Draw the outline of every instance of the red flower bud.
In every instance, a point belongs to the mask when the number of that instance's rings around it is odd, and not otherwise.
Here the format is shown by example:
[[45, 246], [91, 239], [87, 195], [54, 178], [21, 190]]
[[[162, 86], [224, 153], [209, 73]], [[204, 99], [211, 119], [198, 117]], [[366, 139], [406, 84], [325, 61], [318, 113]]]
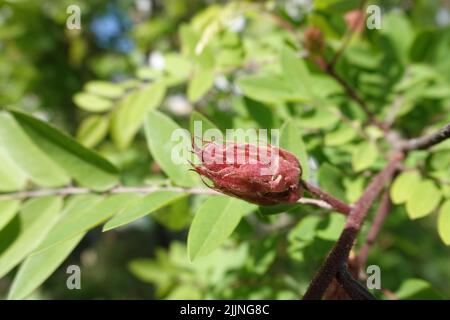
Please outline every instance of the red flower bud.
[[212, 181], [212, 188], [224, 194], [242, 199], [246, 201], [260, 205], [273, 205], [287, 203], [295, 203], [303, 194], [303, 190], [299, 182], [302, 174], [302, 170], [298, 160], [292, 153], [270, 145], [262, 146], [249, 144], [205, 142], [200, 149], [194, 145], [194, 150], [201, 162], [199, 166], [193, 165], [196, 172]]
[[316, 54], [320, 53], [323, 49], [325, 44], [324, 37], [320, 29], [316, 27], [312, 26], [308, 26], [310, 27], [307, 27], [304, 33], [304, 37], [303, 44], [306, 49], [312, 53], [316, 53]]
[[356, 9], [358, 10], [353, 10], [346, 13], [344, 17], [347, 27], [350, 30], [358, 33], [362, 33], [364, 31], [365, 25], [365, 14], [362, 10]]

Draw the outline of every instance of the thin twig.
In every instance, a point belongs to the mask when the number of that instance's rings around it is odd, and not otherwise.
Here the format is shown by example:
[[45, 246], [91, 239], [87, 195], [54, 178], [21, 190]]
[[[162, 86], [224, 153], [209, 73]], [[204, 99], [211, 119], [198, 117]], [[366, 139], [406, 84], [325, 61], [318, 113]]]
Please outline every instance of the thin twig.
[[[320, 68], [326, 72], [336, 80], [344, 89], [349, 97], [351, 98], [359, 104], [367, 116], [370, 122], [384, 131], [386, 131], [384, 124], [377, 120], [374, 114], [370, 110], [365, 102], [353, 88], [340, 76], [335, 72], [334, 68], [334, 64], [339, 56], [339, 53], [332, 63], [328, 63], [322, 56], [317, 56], [311, 57], [313, 62], [317, 64]], [[291, 24], [281, 17], [272, 13], [270, 15], [273, 20], [282, 28], [294, 35], [298, 40], [299, 38], [297, 31]]]
[[[355, 33], [355, 29], [348, 28], [345, 33], [343, 39], [339, 48], [334, 55], [332, 59], [330, 64], [334, 66], [347, 47], [351, 41], [356, 32]], [[367, 0], [363, 0], [365, 1], [362, 1], [359, 7], [359, 10], [363, 11], [367, 11], [365, 9], [367, 5]], [[362, 15], [362, 19], [363, 19], [362, 23], [364, 23], [365, 15]]]
[[[88, 188], [72, 187], [64, 187], [66, 188], [43, 189], [0, 194], [0, 200], [13, 199], [21, 199], [51, 196], [67, 196], [77, 194], [95, 193], [96, 192]], [[218, 193], [212, 189], [200, 188], [185, 188], [170, 186], [152, 185], [154, 186], [132, 187], [128, 187], [118, 186], [104, 192], [101, 194], [126, 193], [136, 193], [147, 194], [159, 191], [168, 191], [193, 194], [208, 194], [213, 195]]]
[[436, 132], [432, 134], [409, 140], [404, 144], [403, 149], [404, 151], [419, 150], [427, 149], [449, 138], [450, 138], [450, 122]]
[[365, 268], [366, 263], [368, 254], [376, 239], [383, 224], [385, 219], [389, 212], [391, 207], [390, 195], [389, 194], [389, 189], [386, 189], [383, 194], [382, 199], [366, 238], [365, 242], [361, 248], [358, 257], [358, 261], [360, 272], [361, 274]]
[[[103, 194], [130, 193], [148, 194], [160, 191], [166, 191], [202, 195], [219, 195], [222, 194], [212, 189], [204, 188], [186, 188], [173, 186], [157, 185], [150, 186], [130, 187], [118, 186], [113, 188], [102, 193]], [[45, 189], [24, 191], [0, 194], [0, 200], [23, 199], [50, 196], [66, 196], [78, 194], [83, 194], [94, 193], [96, 192], [88, 188], [74, 187], [66, 187], [62, 188]], [[311, 205], [329, 210], [334, 209], [331, 205], [322, 200], [307, 198], [300, 198], [297, 203], [308, 205]]]
[[351, 206], [336, 198], [330, 194], [311, 184], [306, 181], [301, 180], [301, 183], [304, 188], [313, 195], [326, 202], [327, 203], [335, 210], [346, 215], [348, 215], [350, 212], [352, 208]]
[[318, 65], [322, 67], [325, 66], [324, 70], [340, 84], [348, 96], [360, 105], [361, 108], [364, 112], [368, 118], [370, 123], [371, 123], [384, 131], [386, 130], [386, 127], [376, 118], [375, 114], [371, 111], [366, 103], [351, 85], [337, 73], [332, 65], [323, 61], [324, 64]]

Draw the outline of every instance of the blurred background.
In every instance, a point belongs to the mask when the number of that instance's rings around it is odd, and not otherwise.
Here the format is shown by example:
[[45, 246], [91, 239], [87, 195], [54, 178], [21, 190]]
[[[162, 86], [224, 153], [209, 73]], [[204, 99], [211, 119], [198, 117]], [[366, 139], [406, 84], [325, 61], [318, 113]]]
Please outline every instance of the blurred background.
[[[90, 113], [77, 105], [74, 97], [90, 81], [99, 79], [119, 84], [148, 77], [163, 64], [165, 52], [180, 51], [180, 27], [205, 10], [228, 2], [208, 0], [57, 0], [0, 0], [0, 106], [19, 109], [48, 121], [97, 150], [121, 168], [125, 184], [137, 185], [164, 178], [160, 168], [150, 157], [141, 133], [125, 148], [116, 145], [104, 134], [102, 138], [90, 140], [80, 132], [80, 126]], [[225, 245], [202, 263], [193, 266], [187, 261], [185, 244], [188, 226], [197, 205], [183, 199], [153, 215], [111, 232], [91, 231], [66, 261], [33, 296], [33, 298], [60, 299], [119, 299], [226, 298], [246, 299], [257, 298], [295, 299], [308, 283], [339, 231], [340, 217], [334, 215], [325, 217], [320, 221], [322, 236], [312, 244], [301, 238], [296, 240], [296, 232], [305, 232], [306, 225], [297, 226], [297, 230], [284, 228], [282, 222], [279, 232], [275, 233], [269, 228], [260, 228], [260, 236], [253, 236], [256, 226], [250, 221], [243, 221], [233, 236], [233, 243]], [[371, 255], [372, 261], [382, 266], [382, 284], [394, 291], [399, 289], [405, 279], [425, 278], [432, 286], [430, 296], [450, 298], [450, 251], [439, 240], [432, 221], [411, 222], [401, 207], [386, 222], [380, 242]], [[180, 123], [185, 123], [193, 108], [202, 109], [224, 129], [234, 121], [227, 102], [232, 94], [228, 80], [223, 77], [216, 79], [212, 98], [192, 104], [186, 97], [183, 85], [170, 88], [162, 108]], [[403, 12], [414, 30], [431, 30], [432, 34], [449, 33], [450, 1], [393, 1], [377, 1], [384, 12]], [[295, 26], [304, 26], [312, 6], [309, 0], [264, 1], [275, 8]], [[82, 269], [82, 290], [67, 290], [65, 268], [70, 264], [79, 264]], [[274, 24], [258, 35], [266, 41], [261, 46], [276, 47], [279, 40], [287, 37]], [[67, 7], [76, 4], [81, 10], [81, 30], [66, 29]], [[246, 19], [234, 19], [234, 30], [227, 39], [230, 48], [238, 47]], [[345, 32], [343, 17], [348, 7], [334, 13], [338, 29], [324, 31], [336, 38]], [[0, 297], [5, 295], [13, 278], [12, 274], [0, 280]], [[259, 126], [277, 126], [264, 116], [257, 119]], [[359, 64], [367, 63], [367, 54], [360, 56]], [[241, 122], [250, 127], [254, 124], [242, 117]], [[248, 107], [247, 117], [252, 117], [252, 108]], [[241, 48], [229, 51], [232, 56]], [[218, 266], [214, 261], [226, 261]], [[415, 126], [407, 130], [415, 132]]]

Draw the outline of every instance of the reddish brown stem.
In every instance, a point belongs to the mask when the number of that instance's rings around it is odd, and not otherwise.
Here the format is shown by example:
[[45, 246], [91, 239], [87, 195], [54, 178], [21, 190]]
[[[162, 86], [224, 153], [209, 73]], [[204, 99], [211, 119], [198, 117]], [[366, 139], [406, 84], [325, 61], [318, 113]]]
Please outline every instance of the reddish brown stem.
[[337, 282], [341, 285], [352, 300], [375, 300], [375, 298], [363, 285], [353, 278], [352, 274], [348, 271], [346, 263], [338, 271], [336, 276]]
[[360, 272], [364, 270], [366, 263], [368, 254], [376, 239], [383, 224], [385, 219], [389, 212], [391, 207], [391, 203], [389, 193], [389, 188], [383, 194], [381, 202], [374, 219], [370, 228], [367, 236], [365, 242], [361, 248], [358, 258], [358, 262], [360, 270]]
[[346, 215], [348, 215], [350, 212], [352, 208], [351, 206], [336, 198], [330, 194], [311, 184], [307, 182], [302, 180], [301, 183], [305, 190], [306, 190], [315, 196], [329, 204], [333, 209], [337, 211]]
[[436, 132], [432, 134], [417, 138], [407, 141], [403, 147], [403, 150], [408, 151], [422, 149], [426, 149], [431, 147], [449, 138], [450, 138], [450, 123], [449, 123]]
[[397, 152], [391, 158], [386, 167], [376, 175], [363, 194], [352, 209], [348, 217], [343, 231], [340, 237], [311, 283], [303, 299], [308, 300], [314, 299], [315, 300], [321, 299], [324, 293], [337, 273], [341, 265], [346, 263], [349, 256], [350, 251], [362, 225], [367, 213], [374, 201], [385, 185], [388, 180], [392, 177], [396, 170], [399, 163], [403, 158], [403, 154]]

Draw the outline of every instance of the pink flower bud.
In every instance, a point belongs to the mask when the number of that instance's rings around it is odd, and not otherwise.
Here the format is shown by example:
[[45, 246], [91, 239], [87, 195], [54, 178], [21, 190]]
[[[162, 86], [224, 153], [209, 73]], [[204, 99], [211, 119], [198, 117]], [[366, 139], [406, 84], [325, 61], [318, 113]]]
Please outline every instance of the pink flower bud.
[[196, 172], [212, 181], [212, 188], [219, 192], [260, 205], [270, 205], [294, 203], [303, 195], [303, 189], [299, 183], [302, 172], [299, 162], [293, 154], [285, 150], [270, 145], [262, 146], [251, 144], [205, 142], [200, 149], [194, 145], [194, 150], [200, 160], [200, 166], [193, 165]]
[[317, 54], [321, 53], [321, 52], [324, 48], [325, 44], [325, 40], [321, 30], [319, 28], [312, 26], [308, 26], [310, 27], [307, 27], [304, 33], [304, 37], [303, 44], [304, 46], [309, 52]]
[[344, 19], [349, 30], [353, 31], [357, 33], [361, 33], [364, 31], [365, 25], [365, 15], [364, 11], [357, 9], [358, 10], [353, 10], [346, 13], [344, 17]]

